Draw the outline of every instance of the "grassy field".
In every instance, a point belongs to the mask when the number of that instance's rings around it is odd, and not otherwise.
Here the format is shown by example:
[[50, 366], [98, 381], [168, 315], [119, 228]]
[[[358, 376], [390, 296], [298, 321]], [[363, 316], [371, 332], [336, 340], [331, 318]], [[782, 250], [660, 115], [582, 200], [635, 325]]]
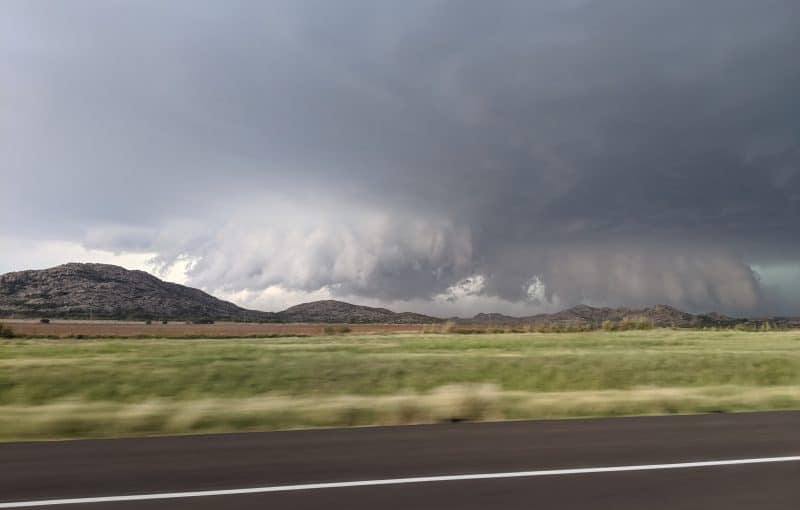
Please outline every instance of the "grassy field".
[[800, 408], [800, 331], [758, 333], [655, 330], [617, 333], [458, 335], [437, 334], [353, 335], [323, 337], [226, 340], [12, 340], [0, 341], [0, 440], [94, 437], [434, 422], [458, 420], [482, 420], [714, 412]]

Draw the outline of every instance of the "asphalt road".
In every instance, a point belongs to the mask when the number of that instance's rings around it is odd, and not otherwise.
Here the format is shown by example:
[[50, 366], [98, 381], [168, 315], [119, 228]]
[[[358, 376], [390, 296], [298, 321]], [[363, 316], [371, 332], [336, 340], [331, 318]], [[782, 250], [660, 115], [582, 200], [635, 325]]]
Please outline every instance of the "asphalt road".
[[[350, 482], [411, 477], [630, 466], [800, 456], [800, 411], [744, 414], [391, 427], [133, 439], [0, 444], [0, 503], [57, 499], [255, 488], [326, 482]], [[800, 509], [800, 460], [777, 462], [630, 471], [566, 473], [549, 476], [509, 477], [327, 488], [307, 488], [284, 492], [186, 497], [140, 501], [110, 501], [41, 507], [71, 509], [142, 509], [339, 508], [356, 509], [434, 508], [573, 509]]]

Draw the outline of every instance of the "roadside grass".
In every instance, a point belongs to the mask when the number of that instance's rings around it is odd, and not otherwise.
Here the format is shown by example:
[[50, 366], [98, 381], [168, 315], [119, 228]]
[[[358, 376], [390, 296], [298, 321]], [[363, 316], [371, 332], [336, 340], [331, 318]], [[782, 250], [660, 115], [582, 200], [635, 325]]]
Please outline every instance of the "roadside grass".
[[758, 333], [738, 331], [687, 331], [658, 329], [645, 331], [569, 333], [480, 334], [332, 335], [323, 337], [225, 340], [47, 340], [13, 339], [0, 341], [0, 440], [99, 437], [460, 421], [800, 409], [800, 331]]

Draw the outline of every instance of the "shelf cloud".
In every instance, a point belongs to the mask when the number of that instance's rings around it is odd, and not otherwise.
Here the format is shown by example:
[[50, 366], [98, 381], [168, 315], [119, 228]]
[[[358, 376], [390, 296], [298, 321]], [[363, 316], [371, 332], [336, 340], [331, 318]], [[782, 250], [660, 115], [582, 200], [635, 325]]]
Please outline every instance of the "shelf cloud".
[[[311, 297], [325, 296], [452, 314], [488, 311], [531, 313], [582, 303], [635, 306], [665, 303], [697, 311], [797, 314], [800, 289], [783, 284], [800, 273], [800, 66], [800, 25], [794, 1], [701, 0], [646, 3], [627, 0], [561, 0], [526, 2], [338, 2], [74, 1], [10, 0], [0, 21], [0, 144], [3, 192], [0, 239], [17, 253], [0, 249], [0, 271], [26, 269], [26, 261], [62, 263], [61, 255], [111, 253], [169, 275], [181, 266], [187, 283], [258, 306], [278, 308]], [[28, 259], [18, 249], [59, 244], [79, 247]]]

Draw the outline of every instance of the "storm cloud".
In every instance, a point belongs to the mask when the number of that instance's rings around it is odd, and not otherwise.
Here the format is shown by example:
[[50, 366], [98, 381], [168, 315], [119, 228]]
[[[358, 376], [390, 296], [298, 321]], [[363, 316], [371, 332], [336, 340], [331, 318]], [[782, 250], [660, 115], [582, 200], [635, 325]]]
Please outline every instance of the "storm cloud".
[[[581, 303], [634, 306], [666, 303], [696, 311], [718, 310], [738, 314], [799, 312], [800, 291], [781, 274], [800, 275], [800, 64], [800, 25], [796, 2], [719, 0], [662, 2], [563, 0], [514, 2], [363, 2], [43, 1], [6, 1], [0, 21], [0, 146], [3, 197], [0, 239], [9, 247], [69, 241], [90, 253], [145, 254], [155, 270], [185, 267], [187, 282], [253, 306], [278, 307], [312, 296], [330, 296], [428, 311], [468, 313], [487, 306], [501, 312], [530, 313]], [[0, 271], [23, 269], [25, 258], [3, 249]]]

